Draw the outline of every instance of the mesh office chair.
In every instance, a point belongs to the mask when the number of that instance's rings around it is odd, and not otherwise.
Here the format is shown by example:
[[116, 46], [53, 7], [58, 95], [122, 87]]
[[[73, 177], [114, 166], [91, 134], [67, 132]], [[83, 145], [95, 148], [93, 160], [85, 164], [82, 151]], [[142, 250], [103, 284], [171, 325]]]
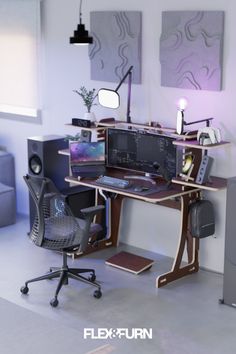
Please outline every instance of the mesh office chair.
[[[56, 307], [58, 304], [58, 294], [63, 284], [68, 284], [68, 279], [70, 278], [94, 285], [98, 289], [94, 291], [94, 297], [99, 298], [102, 296], [100, 285], [95, 281], [96, 277], [94, 269], [85, 269], [69, 268], [67, 264], [67, 253], [78, 251], [84, 252], [86, 248], [90, 238], [102, 229], [100, 225], [92, 223], [93, 218], [98, 212], [104, 208], [103, 206], [96, 206], [80, 210], [86, 219], [79, 219], [74, 217], [69, 207], [64, 200], [64, 199], [50, 179], [31, 176], [26, 175], [24, 179], [28, 187], [36, 208], [36, 217], [30, 234], [30, 238], [35, 245], [51, 250], [61, 251], [63, 255], [63, 264], [61, 268], [51, 268], [47, 274], [33, 279], [27, 280], [21, 290], [22, 294], [27, 294], [29, 290], [28, 283], [39, 281], [46, 279], [60, 278], [56, 290], [54, 298], [50, 302], [51, 306]], [[89, 272], [90, 276], [87, 278], [79, 274]]]

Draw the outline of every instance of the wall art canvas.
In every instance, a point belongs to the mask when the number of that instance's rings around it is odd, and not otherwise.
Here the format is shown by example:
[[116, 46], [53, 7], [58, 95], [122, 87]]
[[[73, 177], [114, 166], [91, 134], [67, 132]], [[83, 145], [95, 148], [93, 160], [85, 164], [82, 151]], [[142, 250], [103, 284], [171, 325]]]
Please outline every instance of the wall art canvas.
[[210, 90], [217, 91], [221, 90], [222, 74], [223, 41], [224, 25], [224, 11], [167, 11], [162, 13], [162, 31], [160, 41], [161, 84], [163, 86], [200, 90]]
[[90, 24], [91, 30], [90, 32], [93, 37], [94, 41], [89, 50], [89, 55], [91, 62], [91, 79], [93, 80], [113, 82], [118, 83], [132, 64], [134, 66], [132, 79], [132, 83], [141, 84], [141, 49], [142, 13], [137, 11], [128, 11], [120, 12], [108, 11], [90, 12]]

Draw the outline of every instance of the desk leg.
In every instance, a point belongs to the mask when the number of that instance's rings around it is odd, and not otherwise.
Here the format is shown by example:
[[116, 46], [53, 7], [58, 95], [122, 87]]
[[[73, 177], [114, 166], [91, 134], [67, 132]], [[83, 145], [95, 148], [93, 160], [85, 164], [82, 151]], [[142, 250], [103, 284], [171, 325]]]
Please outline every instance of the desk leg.
[[[176, 257], [175, 257], [171, 271], [161, 275], [156, 279], [156, 287], [161, 287], [173, 281], [183, 277], [187, 275], [198, 271], [199, 267], [198, 259], [199, 241], [198, 239], [193, 238], [188, 230], [188, 211], [189, 203], [192, 197], [188, 195], [182, 195], [181, 198], [181, 220], [180, 233], [179, 244], [177, 250]], [[181, 268], [181, 264], [185, 247], [187, 251], [188, 257], [188, 264], [182, 267]]]
[[120, 195], [117, 195], [116, 198], [111, 200], [111, 237], [112, 245], [116, 247], [118, 246], [119, 229], [120, 223], [120, 217], [122, 206], [123, 201], [124, 197]]

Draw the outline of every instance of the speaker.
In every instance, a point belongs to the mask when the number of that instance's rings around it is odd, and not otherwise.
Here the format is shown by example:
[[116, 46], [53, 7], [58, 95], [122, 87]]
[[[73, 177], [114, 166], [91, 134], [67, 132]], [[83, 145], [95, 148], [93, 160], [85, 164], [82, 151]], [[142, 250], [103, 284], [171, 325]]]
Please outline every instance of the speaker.
[[[69, 165], [67, 156], [58, 154], [58, 150], [65, 149], [68, 147], [68, 142], [66, 142], [62, 136], [52, 135], [47, 135], [45, 136], [40, 136], [32, 137], [28, 138], [28, 174], [30, 175], [42, 177], [47, 177], [51, 179], [60, 191], [65, 188], [68, 188], [68, 183], [63, 179], [69, 175]], [[32, 226], [34, 221], [35, 213], [35, 206], [33, 201], [30, 196], [30, 229]]]
[[202, 157], [201, 163], [198, 172], [195, 182], [199, 184], [203, 184], [209, 181], [210, 173], [211, 169], [214, 159], [211, 157], [207, 155], [206, 155]]
[[236, 277], [236, 236], [235, 232], [236, 228], [236, 219], [235, 215], [236, 205], [236, 177], [228, 178], [227, 185], [226, 213], [225, 243], [225, 251], [224, 266], [223, 289], [223, 298], [222, 302], [226, 304], [231, 306], [236, 307], [236, 289], [235, 285]]
[[81, 132], [80, 140], [78, 141], [83, 142], [91, 142], [91, 135], [92, 135], [91, 131], [89, 131], [82, 129]]
[[68, 146], [68, 142], [64, 141], [63, 137], [55, 135], [49, 135], [45, 136], [40, 136], [36, 137], [28, 138], [28, 174], [41, 177], [47, 177], [51, 179], [59, 190], [60, 190], [69, 186], [64, 180], [65, 176], [69, 175], [69, 169], [68, 160], [66, 156], [58, 154], [58, 150], [66, 149]]

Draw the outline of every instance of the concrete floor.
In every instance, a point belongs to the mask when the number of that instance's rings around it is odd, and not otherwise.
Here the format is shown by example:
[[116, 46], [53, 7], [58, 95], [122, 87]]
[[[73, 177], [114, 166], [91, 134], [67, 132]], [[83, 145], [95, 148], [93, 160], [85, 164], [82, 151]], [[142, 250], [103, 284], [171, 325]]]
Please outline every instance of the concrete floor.
[[[180, 280], [160, 289], [155, 289], [155, 279], [157, 275], [169, 270], [172, 264], [171, 259], [139, 249], [122, 245], [117, 249], [111, 248], [74, 260], [69, 259], [69, 265], [76, 267], [87, 267], [96, 269], [97, 279], [102, 285], [103, 296], [98, 301], [92, 295], [95, 288], [72, 280], [69, 285], [64, 287], [59, 296], [59, 308], [52, 308], [49, 304], [56, 286], [56, 280], [42, 282], [31, 284], [29, 294], [25, 296], [21, 294], [19, 290], [25, 280], [45, 273], [50, 266], [58, 266], [62, 263], [60, 254], [41, 249], [30, 243], [26, 235], [28, 228], [28, 221], [26, 217], [19, 217], [15, 225], [0, 229], [0, 281], [1, 297], [52, 320], [55, 326], [59, 323], [66, 326], [76, 333], [76, 346], [78, 346], [78, 354], [85, 354], [91, 351], [98, 354], [116, 353], [123, 354], [129, 353], [182, 354], [230, 354], [235, 353], [236, 341], [235, 334], [236, 310], [228, 306], [218, 304], [218, 300], [222, 295], [223, 276], [217, 274], [203, 271]], [[152, 259], [156, 261], [151, 269], [137, 276], [105, 265], [104, 260], [120, 250], [126, 250]], [[153, 329], [153, 339], [130, 339], [108, 338], [108, 340], [83, 338], [84, 328], [92, 328], [96, 330], [100, 328], [114, 329], [121, 328], [142, 328]], [[47, 332], [44, 339], [47, 340]]]

